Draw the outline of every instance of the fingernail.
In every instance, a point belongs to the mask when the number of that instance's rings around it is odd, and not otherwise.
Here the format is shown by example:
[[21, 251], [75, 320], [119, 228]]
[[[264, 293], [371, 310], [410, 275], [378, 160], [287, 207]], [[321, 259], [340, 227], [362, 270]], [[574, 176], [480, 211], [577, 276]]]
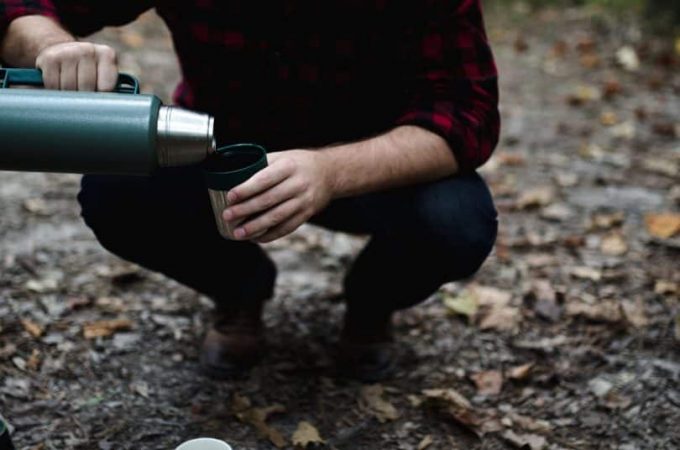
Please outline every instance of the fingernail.
[[233, 217], [233, 214], [231, 210], [227, 209], [223, 211], [223, 219], [226, 221], [231, 221]]
[[237, 239], [241, 239], [245, 237], [246, 235], [246, 233], [244, 229], [242, 228], [238, 228], [234, 231], [234, 235]]
[[227, 202], [230, 203], [234, 203], [236, 200], [236, 195], [231, 192], [228, 192], [227, 195]]

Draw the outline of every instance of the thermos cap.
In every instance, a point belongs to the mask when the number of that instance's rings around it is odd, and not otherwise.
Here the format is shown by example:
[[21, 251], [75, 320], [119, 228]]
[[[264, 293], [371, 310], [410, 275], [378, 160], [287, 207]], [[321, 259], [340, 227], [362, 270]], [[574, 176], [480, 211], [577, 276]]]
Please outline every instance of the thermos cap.
[[183, 443], [175, 450], [233, 450], [226, 442], [212, 438], [197, 438]]
[[215, 151], [214, 126], [214, 118], [210, 115], [195, 112], [172, 106], [161, 106], [158, 113], [157, 136], [157, 144], [158, 162], [161, 167], [174, 167], [194, 164], [203, 161], [207, 156]]

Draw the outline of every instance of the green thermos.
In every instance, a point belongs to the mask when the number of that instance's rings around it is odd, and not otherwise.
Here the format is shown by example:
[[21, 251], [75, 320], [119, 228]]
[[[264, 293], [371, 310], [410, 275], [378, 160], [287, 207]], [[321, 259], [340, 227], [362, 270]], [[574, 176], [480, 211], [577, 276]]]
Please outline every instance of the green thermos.
[[153, 173], [157, 168], [190, 165], [200, 163], [216, 150], [213, 133], [214, 121], [211, 116], [176, 107], [163, 105], [160, 99], [153, 95], [139, 94], [139, 82], [128, 74], [120, 74], [115, 92], [73, 92], [28, 88], [9, 88], [13, 86], [43, 86], [41, 71], [33, 69], [0, 69], [0, 170], [76, 173], [135, 174], [143, 175]]

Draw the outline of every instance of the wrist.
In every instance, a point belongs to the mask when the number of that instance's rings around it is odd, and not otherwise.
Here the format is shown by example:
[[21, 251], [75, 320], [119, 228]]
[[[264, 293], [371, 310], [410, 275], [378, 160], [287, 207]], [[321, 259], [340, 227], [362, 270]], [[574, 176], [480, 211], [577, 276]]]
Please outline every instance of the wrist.
[[321, 172], [325, 187], [331, 200], [335, 199], [339, 196], [338, 181], [338, 168], [332, 153], [327, 150], [321, 149], [317, 150], [312, 150], [314, 156], [317, 161], [317, 164]]
[[77, 41], [74, 37], [60, 26], [56, 21], [49, 17], [37, 15], [29, 15], [14, 19], [10, 24], [0, 44], [0, 53], [5, 60], [12, 65], [22, 67], [34, 67], [37, 57], [46, 49], [52, 46], [64, 43]]

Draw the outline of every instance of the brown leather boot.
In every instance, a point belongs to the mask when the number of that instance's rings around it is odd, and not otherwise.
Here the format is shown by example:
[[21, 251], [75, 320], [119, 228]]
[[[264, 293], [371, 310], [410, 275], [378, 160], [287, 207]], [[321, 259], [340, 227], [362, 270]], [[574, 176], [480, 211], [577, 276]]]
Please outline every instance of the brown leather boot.
[[243, 375], [262, 357], [264, 342], [262, 318], [263, 302], [259, 302], [246, 307], [230, 306], [219, 306], [215, 311], [214, 321], [203, 342], [200, 357], [200, 363], [205, 373], [214, 378], [223, 379]]
[[338, 353], [336, 359], [336, 373], [343, 377], [351, 378], [366, 382], [376, 382], [390, 377], [394, 373], [396, 366], [396, 351], [392, 331], [392, 314], [376, 317], [370, 317], [347, 313], [338, 347]]

